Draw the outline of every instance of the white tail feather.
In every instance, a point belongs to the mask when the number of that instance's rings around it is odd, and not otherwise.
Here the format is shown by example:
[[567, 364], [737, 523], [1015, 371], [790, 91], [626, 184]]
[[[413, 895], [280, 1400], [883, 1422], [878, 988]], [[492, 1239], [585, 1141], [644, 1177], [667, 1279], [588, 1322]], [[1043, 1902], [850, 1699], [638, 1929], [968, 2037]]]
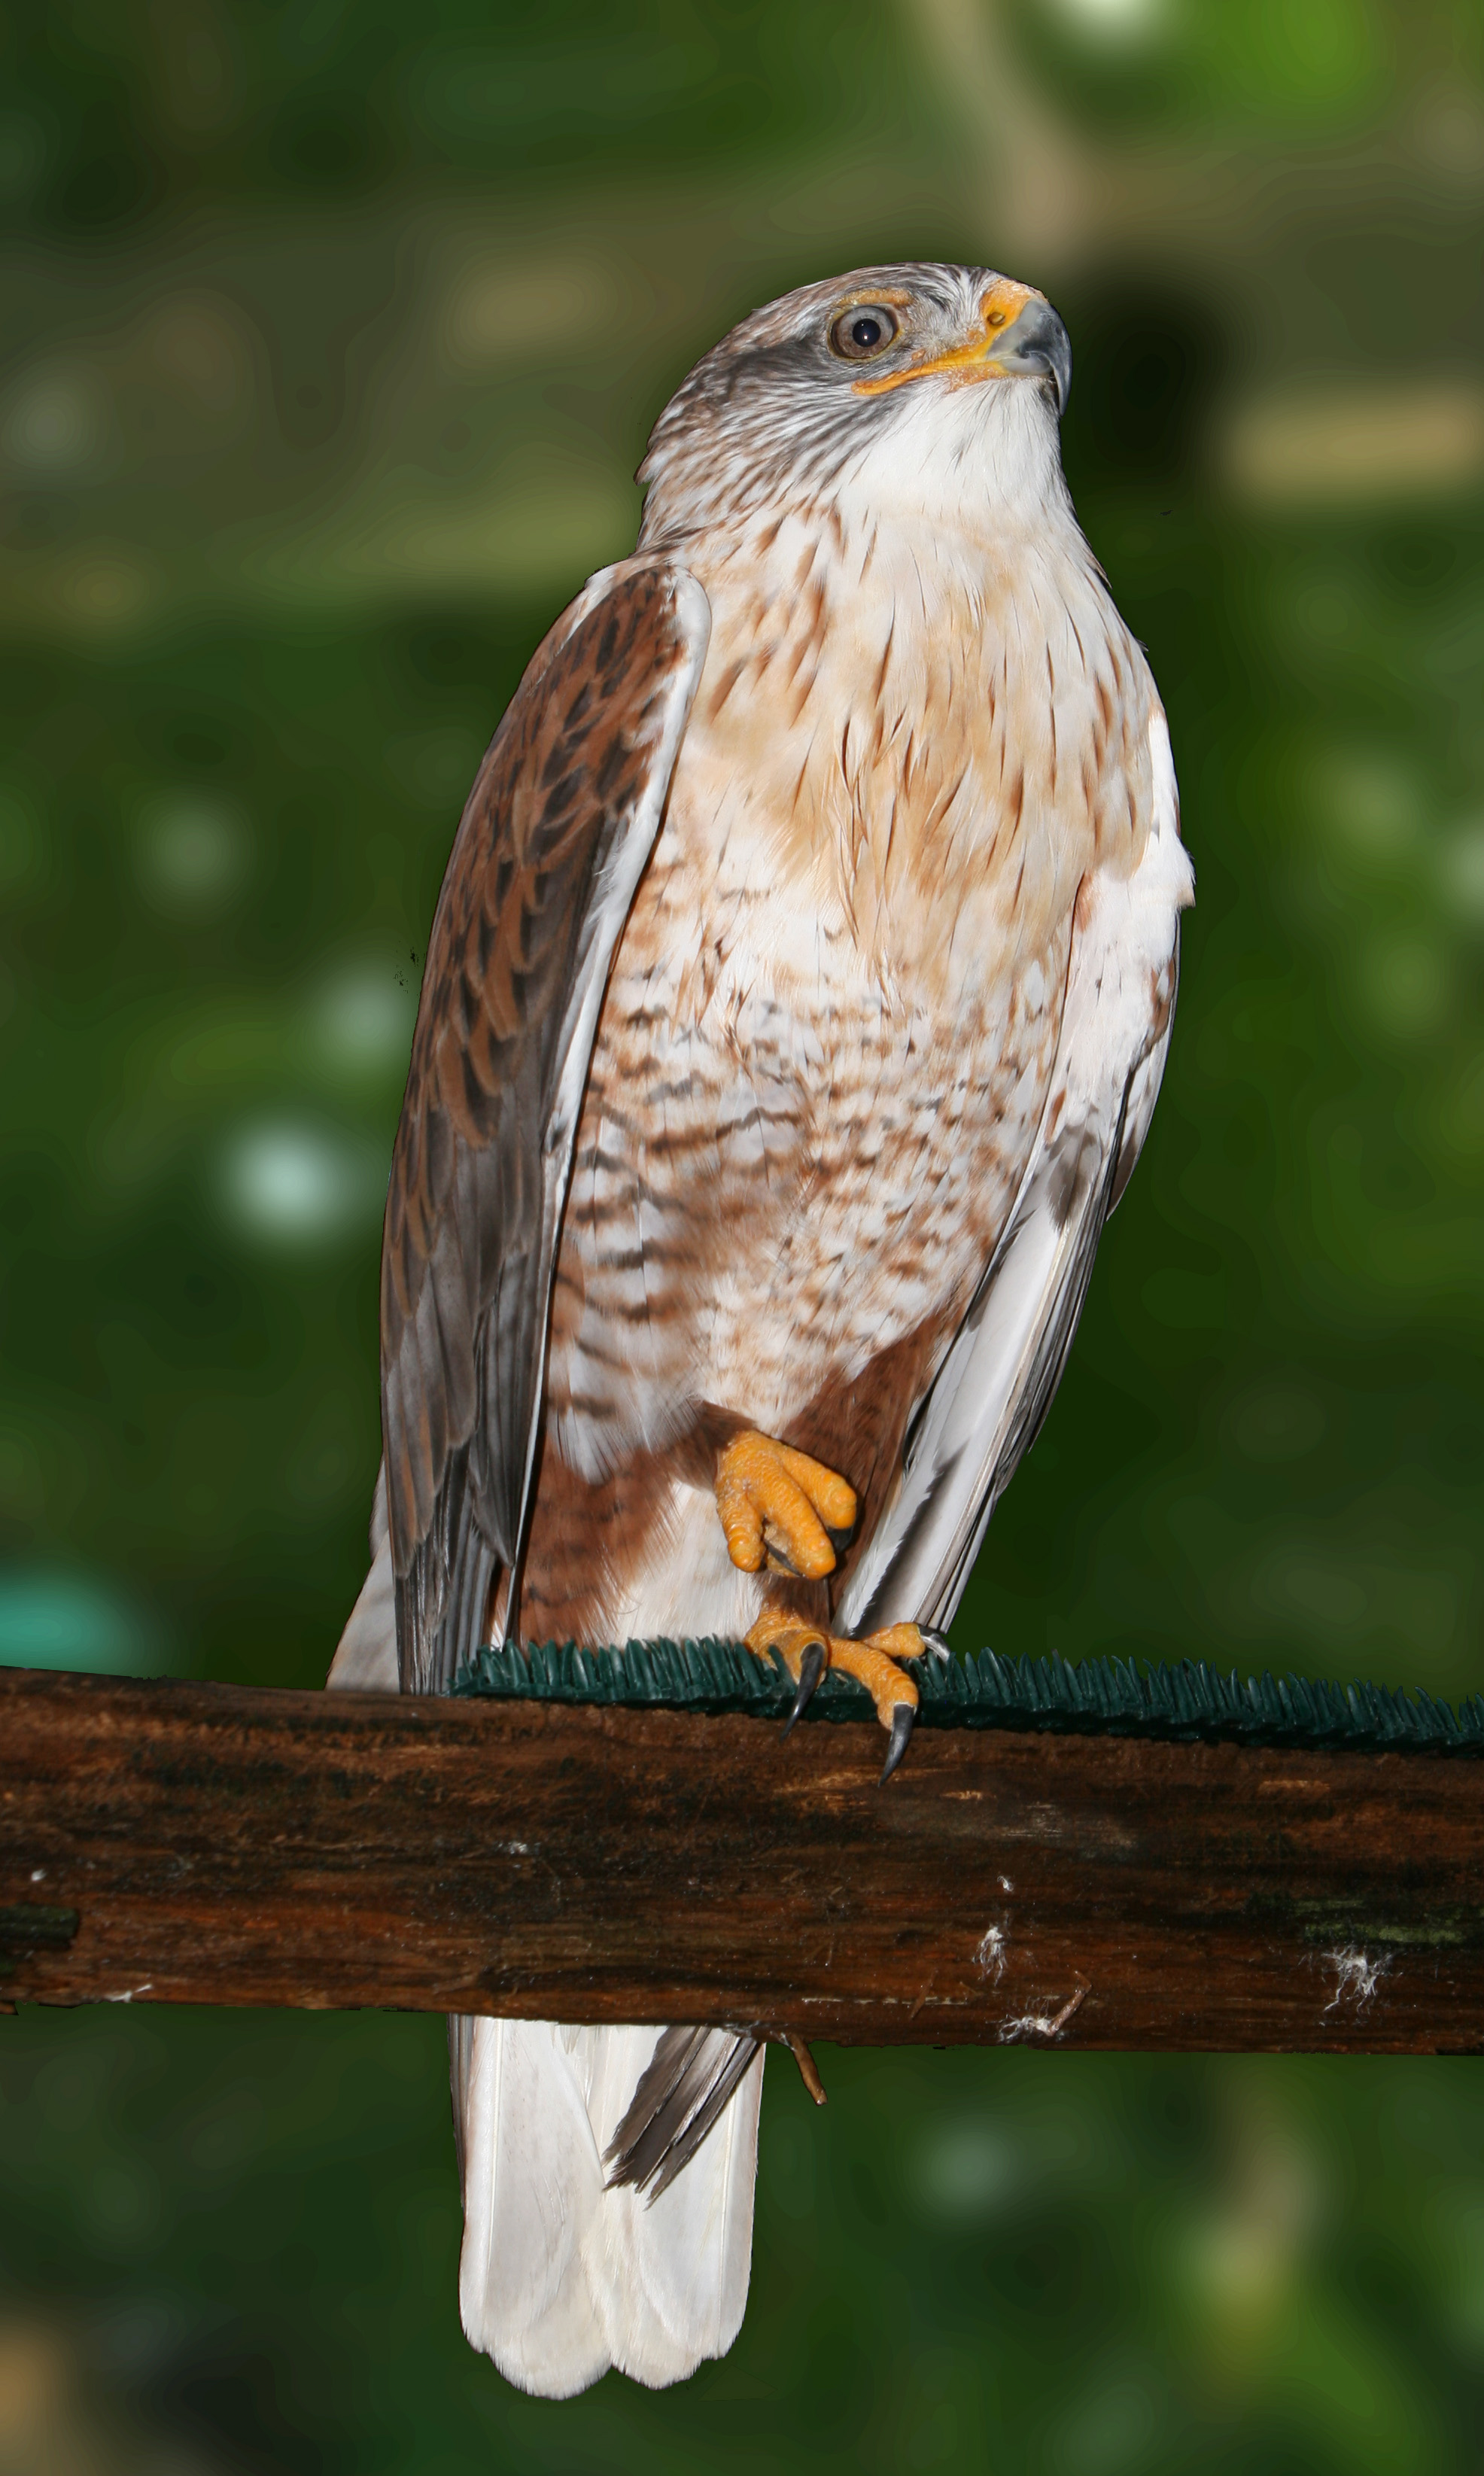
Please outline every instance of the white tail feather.
[[758, 2056], [714, 2130], [674, 2183], [650, 2205], [633, 2187], [605, 2190], [601, 2158], [651, 2057], [658, 2032], [652, 2027], [580, 2028], [478, 2018], [452, 2023], [454, 2101], [459, 2127], [465, 2223], [459, 2301], [466, 2334], [512, 2382], [536, 2394], [564, 2397], [587, 2387], [612, 2365], [654, 2388], [685, 2379], [705, 2358], [725, 2353], [741, 2327], [749, 2278], [762, 2057]]
[[573, 2063], [552, 2024], [464, 2018], [452, 2024], [453, 2094], [459, 2134], [465, 2222], [459, 2272], [460, 2316], [471, 2343], [488, 2353], [507, 2379], [536, 2395], [566, 2396], [586, 2388], [608, 2368], [612, 2354], [595, 2309], [582, 2260], [584, 2239], [602, 2201], [602, 2167]]
[[[673, 2183], [652, 2199], [631, 2185], [607, 2191], [584, 2251], [590, 2282], [605, 2318], [616, 2365], [654, 2388], [686, 2378], [704, 2359], [726, 2353], [740, 2329], [748, 2292], [763, 2056], [760, 2052], [711, 2131]], [[592, 2054], [589, 2112], [600, 2149], [606, 2150], [653, 2055], [659, 2032], [646, 2027], [588, 2031]]]

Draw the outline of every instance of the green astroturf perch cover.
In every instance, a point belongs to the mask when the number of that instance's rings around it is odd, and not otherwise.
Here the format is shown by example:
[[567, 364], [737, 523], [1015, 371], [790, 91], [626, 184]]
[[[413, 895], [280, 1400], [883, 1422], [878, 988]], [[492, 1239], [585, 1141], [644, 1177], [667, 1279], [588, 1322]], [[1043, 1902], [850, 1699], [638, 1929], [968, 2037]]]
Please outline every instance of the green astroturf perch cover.
[[[1180, 1740], [1208, 1739], [1287, 1748], [1484, 1754], [1484, 1696], [1470, 1696], [1456, 1709], [1428, 1696], [1358, 1681], [1348, 1685], [1295, 1676], [1249, 1678], [1215, 1673], [1202, 1663], [1135, 1665], [1123, 1660], [1002, 1659], [987, 1648], [976, 1657], [912, 1663], [920, 1696], [917, 1725], [1115, 1734]], [[588, 1649], [572, 1645], [484, 1645], [461, 1671], [454, 1690], [463, 1696], [785, 1718], [795, 1698], [795, 1683], [779, 1663], [770, 1672], [742, 1643], [643, 1642]], [[826, 1672], [804, 1717], [841, 1721], [870, 1719], [871, 1698], [854, 1680]]]

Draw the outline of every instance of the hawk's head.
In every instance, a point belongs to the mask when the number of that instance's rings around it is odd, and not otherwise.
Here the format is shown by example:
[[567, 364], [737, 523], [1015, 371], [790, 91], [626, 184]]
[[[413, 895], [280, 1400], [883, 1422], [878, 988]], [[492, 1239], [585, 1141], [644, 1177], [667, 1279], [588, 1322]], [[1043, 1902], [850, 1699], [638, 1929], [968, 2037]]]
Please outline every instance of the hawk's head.
[[858, 471], [868, 487], [896, 496], [934, 498], [947, 472], [955, 474], [954, 490], [1003, 499], [1029, 485], [1044, 497], [1049, 463], [1058, 465], [1056, 427], [1071, 385], [1071, 350], [1064, 325], [1042, 293], [988, 269], [905, 263], [865, 270], [797, 290], [742, 321], [691, 372], [657, 421], [638, 479], [649, 487], [642, 539], [649, 547], [717, 521], [819, 494]]

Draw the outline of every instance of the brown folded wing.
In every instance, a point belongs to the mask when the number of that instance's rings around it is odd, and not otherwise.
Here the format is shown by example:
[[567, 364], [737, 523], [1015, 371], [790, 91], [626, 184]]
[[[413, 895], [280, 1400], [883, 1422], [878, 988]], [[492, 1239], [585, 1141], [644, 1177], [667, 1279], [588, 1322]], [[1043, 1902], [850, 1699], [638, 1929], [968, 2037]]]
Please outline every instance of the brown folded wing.
[[705, 594], [682, 568], [635, 559], [596, 579], [537, 651], [486, 755], [458, 829], [434, 918], [385, 1212], [382, 1286], [383, 1416], [402, 1687], [442, 1691], [479, 1638], [496, 1571], [511, 1572], [506, 1630], [517, 1630], [519, 1570], [538, 1432], [552, 1285], [577, 1125], [608, 970], [659, 823], [710, 631]]

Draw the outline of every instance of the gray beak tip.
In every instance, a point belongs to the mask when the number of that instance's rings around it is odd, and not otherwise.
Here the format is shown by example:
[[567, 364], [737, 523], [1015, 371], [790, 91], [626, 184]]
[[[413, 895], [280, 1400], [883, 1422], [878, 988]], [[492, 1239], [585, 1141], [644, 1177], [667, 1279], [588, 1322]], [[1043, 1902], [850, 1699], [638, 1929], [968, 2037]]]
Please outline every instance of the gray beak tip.
[[1022, 375], [1046, 377], [1054, 388], [1059, 418], [1064, 415], [1070, 395], [1072, 376], [1072, 355], [1070, 341], [1063, 322], [1049, 303], [1034, 299], [1026, 305], [1003, 338], [1002, 364]]
[[1072, 356], [1070, 339], [1059, 316], [1048, 308], [1045, 313], [1045, 324], [1035, 349], [1054, 388], [1059, 418], [1064, 416], [1070, 396], [1072, 380]]

